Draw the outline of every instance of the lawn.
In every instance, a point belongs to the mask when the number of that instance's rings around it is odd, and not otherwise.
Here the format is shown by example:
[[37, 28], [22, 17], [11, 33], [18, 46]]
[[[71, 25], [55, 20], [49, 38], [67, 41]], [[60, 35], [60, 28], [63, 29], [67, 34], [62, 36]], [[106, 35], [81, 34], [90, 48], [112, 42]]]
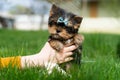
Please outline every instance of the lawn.
[[[82, 61], [81, 67], [77, 67], [77, 69], [74, 65], [74, 67], [71, 71], [71, 73], [72, 77], [68, 77], [64, 76], [60, 73], [56, 71], [54, 71], [51, 75], [47, 75], [46, 72], [47, 71], [43, 68], [36, 67], [32, 68], [20, 69], [8, 67], [9, 68], [4, 68], [0, 69], [0, 80], [119, 80], [120, 78], [120, 39], [120, 35], [110, 34], [106, 34], [96, 33], [92, 34], [82, 33], [84, 35], [85, 39], [83, 46], [83, 50]], [[47, 40], [49, 35], [47, 31], [24, 31], [6, 30], [0, 30], [0, 57], [14, 56], [23, 55], [27, 55], [36, 53], [40, 51], [44, 44]]]

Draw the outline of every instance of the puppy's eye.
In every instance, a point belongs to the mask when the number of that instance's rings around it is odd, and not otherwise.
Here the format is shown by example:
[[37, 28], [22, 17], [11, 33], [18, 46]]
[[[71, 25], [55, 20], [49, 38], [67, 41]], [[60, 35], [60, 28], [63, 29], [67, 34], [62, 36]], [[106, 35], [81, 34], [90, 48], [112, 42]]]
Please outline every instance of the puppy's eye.
[[52, 26], [52, 22], [47, 23], [51, 26]]
[[73, 28], [72, 27], [68, 27], [67, 29], [68, 33], [72, 33], [73, 32]]
[[66, 28], [68, 33], [77, 33], [78, 31], [78, 29], [74, 29], [73, 27], [68, 27]]
[[51, 25], [49, 26], [56, 25], [56, 22], [53, 21], [49, 21], [48, 24]]

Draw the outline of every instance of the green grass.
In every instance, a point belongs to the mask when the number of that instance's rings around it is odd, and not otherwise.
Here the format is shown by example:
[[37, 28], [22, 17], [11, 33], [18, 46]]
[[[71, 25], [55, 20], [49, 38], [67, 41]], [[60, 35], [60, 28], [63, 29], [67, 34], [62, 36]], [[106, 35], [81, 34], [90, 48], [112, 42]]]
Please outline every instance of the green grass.
[[[55, 71], [50, 75], [45, 74], [45, 72], [46, 72], [44, 68], [40, 68], [38, 67], [20, 70], [16, 68], [10, 68], [12, 67], [4, 68], [0, 69], [0, 80], [119, 80], [120, 78], [120, 60], [118, 56], [120, 53], [118, 49], [120, 48], [118, 45], [119, 44], [120, 46], [120, 35], [108, 34], [102, 34], [98, 33], [94, 34], [90, 34], [82, 33], [84, 35], [85, 39], [83, 46], [83, 54], [82, 59], [83, 61], [81, 67], [78, 67], [80, 68], [74, 66], [74, 67], [71, 71], [71, 73], [72, 77], [67, 77], [62, 75], [56, 71]], [[0, 57], [14, 56], [21, 55], [27, 55], [36, 53], [40, 51], [44, 44], [47, 40], [48, 36], [48, 32], [46, 31], [23, 31], [5, 30], [0, 30]], [[88, 61], [95, 61], [93, 62], [86, 62]]]

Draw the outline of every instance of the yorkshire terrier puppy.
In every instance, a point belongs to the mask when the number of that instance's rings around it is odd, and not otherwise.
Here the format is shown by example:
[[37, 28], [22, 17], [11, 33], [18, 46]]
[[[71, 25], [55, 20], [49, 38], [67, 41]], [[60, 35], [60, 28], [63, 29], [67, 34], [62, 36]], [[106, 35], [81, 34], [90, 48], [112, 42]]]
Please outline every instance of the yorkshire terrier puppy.
[[75, 45], [78, 47], [75, 51], [72, 52], [75, 52], [73, 56], [71, 56], [75, 59], [74, 60], [67, 63], [65, 63], [65, 70], [68, 70], [71, 66], [74, 63], [80, 65], [81, 59], [82, 44], [83, 36], [79, 34], [78, 33], [79, 28], [82, 20], [82, 17], [80, 17], [72, 13], [68, 12], [67, 12], [63, 9], [60, 8], [53, 4], [51, 9], [48, 23], [48, 29], [50, 34], [49, 39], [48, 43], [49, 42], [51, 46], [51, 47], [55, 49], [55, 50], [59, 52], [60, 51], [62, 50], [64, 46], [68, 46]]

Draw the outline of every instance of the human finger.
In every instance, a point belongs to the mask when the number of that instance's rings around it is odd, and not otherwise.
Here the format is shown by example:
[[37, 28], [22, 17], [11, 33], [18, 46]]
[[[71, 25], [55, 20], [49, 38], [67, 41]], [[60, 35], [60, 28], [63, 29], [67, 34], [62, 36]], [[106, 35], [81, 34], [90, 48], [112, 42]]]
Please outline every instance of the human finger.
[[68, 57], [63, 60], [58, 62], [59, 64], [71, 61], [72, 60], [74, 59], [72, 57]]
[[71, 45], [73, 46], [65, 47], [63, 49], [64, 54], [65, 52], [69, 52], [75, 50], [77, 47], [75, 45]]
[[65, 58], [70, 56], [74, 53], [72, 52], [66, 52], [68, 53], [63, 53], [63, 57], [65, 60]]

